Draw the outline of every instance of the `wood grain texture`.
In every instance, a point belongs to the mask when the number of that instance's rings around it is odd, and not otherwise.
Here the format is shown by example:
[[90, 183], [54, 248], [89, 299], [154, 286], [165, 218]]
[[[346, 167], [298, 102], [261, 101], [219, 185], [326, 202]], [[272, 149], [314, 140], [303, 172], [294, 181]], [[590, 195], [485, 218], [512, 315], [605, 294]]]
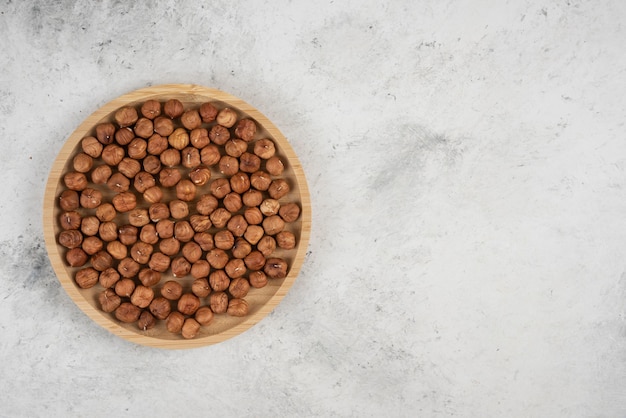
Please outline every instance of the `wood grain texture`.
[[[311, 212], [310, 197], [304, 173], [297, 156], [287, 140], [273, 123], [253, 106], [238, 98], [222, 91], [192, 84], [168, 84], [139, 89], [112, 100], [90, 115], [70, 136], [57, 156], [49, 175], [44, 198], [44, 232], [46, 245], [52, 266], [63, 288], [82, 311], [98, 324], [114, 334], [137, 344], [169, 349], [186, 349], [218, 343], [244, 332], [271, 312], [288, 292], [298, 275], [307, 251], [311, 226]], [[285, 257], [290, 264], [288, 276], [280, 280], [273, 280], [264, 288], [251, 290], [246, 299], [250, 304], [250, 314], [242, 319], [218, 314], [211, 324], [202, 328], [198, 338], [187, 340], [167, 332], [162, 321], [154, 328], [145, 332], [139, 330], [135, 324], [124, 324], [117, 321], [110, 315], [99, 310], [97, 303], [97, 294], [103, 290], [99, 285], [87, 290], [76, 287], [72, 274], [77, 270], [67, 266], [64, 259], [64, 248], [58, 245], [56, 237], [59, 231], [58, 218], [61, 211], [57, 203], [58, 196], [64, 188], [62, 177], [71, 167], [71, 160], [80, 148], [80, 142], [84, 137], [92, 134], [95, 126], [101, 122], [113, 121], [113, 113], [122, 106], [136, 106], [151, 98], [163, 102], [171, 97], [182, 101], [186, 108], [206, 102], [213, 102], [218, 108], [227, 106], [236, 109], [240, 115], [254, 119], [259, 127], [259, 134], [273, 139], [277, 147], [277, 153], [287, 163], [282, 177], [289, 181], [292, 189], [285, 201], [299, 201], [302, 210], [300, 218], [290, 226], [297, 237], [297, 248], [288, 252], [279, 249], [276, 255]], [[190, 286], [190, 279], [183, 280], [183, 285]], [[169, 279], [164, 275], [161, 283]]]

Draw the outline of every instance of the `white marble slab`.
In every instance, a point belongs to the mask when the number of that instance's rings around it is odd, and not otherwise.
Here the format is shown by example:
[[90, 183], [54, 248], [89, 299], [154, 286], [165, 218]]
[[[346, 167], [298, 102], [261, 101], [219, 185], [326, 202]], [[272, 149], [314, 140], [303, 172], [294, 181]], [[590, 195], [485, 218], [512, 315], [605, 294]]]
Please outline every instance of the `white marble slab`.
[[[626, 239], [626, 58], [624, 54], [626, 3], [619, 1], [471, 1], [235, 2], [7, 1], [0, 3], [0, 164], [3, 174], [0, 205], [0, 416], [242, 416], [609, 417], [626, 416], [626, 265], [624, 254]], [[271, 315], [244, 334], [216, 346], [179, 353], [130, 345], [92, 323], [67, 297], [52, 272], [42, 240], [42, 197], [49, 168], [66, 138], [86, 116], [106, 102], [137, 87], [172, 82], [190, 82], [218, 88], [243, 98], [265, 113], [291, 141], [308, 175], [314, 209], [310, 254], [292, 291]]]

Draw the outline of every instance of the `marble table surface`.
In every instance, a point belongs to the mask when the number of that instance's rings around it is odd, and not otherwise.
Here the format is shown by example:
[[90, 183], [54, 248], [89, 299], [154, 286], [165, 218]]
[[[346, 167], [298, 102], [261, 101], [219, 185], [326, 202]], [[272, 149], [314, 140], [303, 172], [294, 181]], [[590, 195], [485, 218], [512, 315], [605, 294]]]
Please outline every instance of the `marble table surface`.
[[[625, 2], [616, 0], [432, 1], [298, 1], [204, 2], [87, 0], [0, 2], [0, 163], [2, 171], [0, 210], [0, 417], [168, 416], [335, 417], [609, 417], [626, 416], [626, 107]], [[256, 327], [218, 345], [183, 351], [160, 350], [128, 343], [96, 325], [72, 303], [54, 275], [43, 242], [42, 210], [44, 187], [52, 162], [68, 136], [90, 113], [117, 96], [142, 87], [166, 83], [193, 83], [225, 90], [256, 106], [281, 129], [301, 159], [311, 191], [313, 223], [309, 253], [298, 279], [282, 303]]]

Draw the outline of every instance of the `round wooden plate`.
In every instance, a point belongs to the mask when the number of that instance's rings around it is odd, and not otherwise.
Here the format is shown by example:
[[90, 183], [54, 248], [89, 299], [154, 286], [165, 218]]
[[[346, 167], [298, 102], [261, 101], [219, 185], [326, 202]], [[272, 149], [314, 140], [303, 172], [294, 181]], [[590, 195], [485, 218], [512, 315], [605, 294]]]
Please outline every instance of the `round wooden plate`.
[[[114, 334], [129, 341], [143, 345], [169, 349], [186, 349], [218, 343], [241, 333], [253, 326], [272, 311], [287, 293], [297, 277], [305, 257], [310, 234], [311, 222], [310, 198], [302, 166], [289, 143], [272, 122], [252, 106], [240, 99], [222, 91], [192, 84], [168, 84], [139, 89], [111, 101], [90, 115], [70, 136], [57, 156], [50, 173], [46, 187], [44, 206], [44, 230], [46, 246], [53, 268], [64, 289], [79, 308], [98, 324]], [[142, 103], [150, 99], [158, 100], [162, 103], [173, 98], [182, 102], [186, 110], [199, 107], [202, 103], [211, 102], [219, 109], [227, 107], [235, 110], [240, 118], [245, 117], [254, 120], [258, 128], [254, 139], [271, 138], [276, 145], [276, 152], [286, 165], [282, 177], [289, 183], [291, 190], [288, 195], [280, 199], [281, 202], [297, 202], [301, 208], [300, 218], [285, 227], [296, 235], [296, 247], [291, 250], [276, 249], [275, 255], [284, 258], [289, 264], [288, 275], [282, 279], [269, 279], [269, 284], [261, 288], [252, 288], [245, 298], [250, 307], [248, 316], [236, 317], [225, 314], [216, 314], [212, 322], [202, 328], [195, 339], [185, 339], [179, 334], [172, 334], [165, 329], [165, 321], [158, 321], [154, 328], [144, 331], [139, 329], [136, 323], [121, 323], [111, 314], [101, 311], [97, 297], [104, 289], [99, 284], [89, 289], [79, 289], [74, 280], [74, 274], [79, 268], [69, 267], [65, 260], [66, 249], [58, 244], [57, 238], [61, 228], [58, 220], [62, 210], [58, 203], [59, 194], [65, 189], [63, 175], [72, 170], [72, 159], [81, 149], [81, 140], [87, 136], [95, 136], [95, 125], [106, 122], [114, 122], [114, 114], [120, 108], [126, 106], [140, 107]], [[189, 292], [193, 277], [176, 278]], [[165, 281], [174, 279], [169, 269], [163, 276], [156, 289]], [[207, 193], [210, 182], [198, 188], [198, 195]], [[216, 169], [212, 168], [212, 180], [220, 176]], [[138, 207], [142, 205], [141, 195], [138, 195]], [[210, 127], [209, 123], [202, 127]]]

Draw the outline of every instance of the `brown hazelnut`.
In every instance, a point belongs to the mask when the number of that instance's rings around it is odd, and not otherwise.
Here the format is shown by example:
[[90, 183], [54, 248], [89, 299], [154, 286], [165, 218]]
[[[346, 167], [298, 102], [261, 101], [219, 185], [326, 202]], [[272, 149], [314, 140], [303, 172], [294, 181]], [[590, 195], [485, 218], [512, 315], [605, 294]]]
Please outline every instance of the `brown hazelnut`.
[[204, 298], [208, 296], [211, 292], [211, 288], [207, 279], [205, 278], [198, 278], [193, 281], [191, 289], [193, 294], [200, 298]]
[[158, 116], [160, 117], [155, 118], [153, 122], [153, 128], [156, 133], [164, 137], [169, 136], [174, 130], [174, 125], [171, 119], [167, 118], [163, 116]]
[[261, 158], [266, 160], [274, 156], [275, 152], [275, 146], [273, 142], [269, 139], [261, 139], [256, 141], [254, 145], [254, 154]]
[[173, 167], [165, 167], [160, 171], [159, 176], [159, 180], [162, 186], [167, 187], [173, 187], [181, 180], [182, 176], [179, 170]]
[[234, 258], [229, 261], [224, 268], [225, 271], [228, 276], [233, 279], [243, 276], [246, 272], [246, 267], [242, 259]]
[[102, 204], [96, 208], [96, 216], [98, 220], [102, 222], [106, 222], [114, 220], [117, 215], [117, 212], [112, 204], [107, 202]]
[[164, 166], [169, 167], [175, 167], [179, 165], [181, 161], [181, 154], [179, 150], [172, 148], [168, 148], [159, 155], [160, 161]]
[[226, 128], [230, 128], [235, 124], [237, 120], [237, 116], [236, 112], [232, 109], [228, 108], [224, 108], [217, 113], [216, 122], [220, 125]]
[[261, 162], [259, 157], [249, 152], [245, 152], [240, 156], [239, 161], [239, 167], [241, 171], [248, 173], [254, 173], [260, 170]]
[[235, 239], [233, 235], [230, 231], [226, 230], [221, 230], [214, 234], [214, 244], [218, 249], [227, 250], [231, 249], [234, 244]]
[[131, 247], [130, 254], [131, 258], [135, 261], [140, 264], [148, 264], [153, 251], [153, 246], [145, 242], [139, 241]]
[[100, 285], [106, 289], [113, 287], [120, 279], [121, 276], [119, 274], [113, 267], [111, 267], [100, 273], [99, 277], [99, 281]]
[[77, 191], [81, 191], [87, 187], [88, 183], [87, 179], [84, 173], [76, 172], [69, 172], [63, 176], [63, 180], [66, 187], [71, 190]]
[[140, 138], [134, 138], [128, 145], [127, 150], [129, 157], [137, 160], [142, 159], [147, 155], [147, 140]]
[[257, 225], [249, 225], [246, 229], [245, 234], [244, 232], [244, 237], [250, 244], [255, 245], [256, 245], [263, 236], [264, 234], [264, 230], [261, 226]]
[[118, 232], [119, 240], [125, 245], [133, 245], [137, 241], [138, 237], [138, 228], [130, 224], [126, 224], [119, 227]]
[[95, 184], [103, 184], [107, 183], [112, 174], [112, 170], [110, 166], [106, 165], [102, 165], [93, 169], [91, 176], [91, 181]]
[[209, 263], [205, 260], [199, 260], [195, 262], [192, 265], [190, 272], [191, 276], [197, 279], [200, 278], [208, 277], [210, 271], [210, 267]]
[[121, 260], [118, 265], [117, 269], [121, 276], [125, 278], [130, 278], [135, 277], [138, 273], [140, 269], [140, 265], [132, 259], [127, 257]]
[[111, 221], [107, 222], [101, 222], [99, 229], [99, 235], [102, 240], [107, 241], [112, 241], [118, 238], [118, 225], [114, 222]]
[[280, 258], [268, 258], [264, 267], [264, 271], [268, 277], [276, 279], [281, 279], [287, 276], [287, 270], [288, 266], [286, 261]]
[[106, 183], [109, 189], [117, 193], [124, 192], [128, 191], [130, 186], [130, 180], [120, 172], [117, 172], [109, 177]]
[[161, 114], [161, 103], [156, 100], [151, 99], [144, 102], [141, 108], [141, 114], [146, 118], [153, 120]]
[[219, 178], [212, 181], [209, 187], [212, 195], [219, 199], [224, 197], [231, 192], [230, 184], [227, 178]]
[[221, 155], [218, 147], [212, 144], [206, 146], [200, 150], [200, 157], [202, 163], [208, 166], [212, 166], [216, 164], [220, 161]]
[[185, 320], [185, 316], [179, 312], [173, 310], [168, 316], [166, 320], [166, 329], [171, 333], [177, 334], [181, 332]]
[[236, 138], [231, 138], [233, 139], [228, 140], [224, 146], [225, 151], [227, 155], [237, 158], [241, 156], [247, 150], [248, 144], [244, 140]]
[[268, 216], [277, 215], [279, 212], [280, 207], [280, 203], [277, 200], [273, 199], [266, 199], [260, 204], [259, 208], [263, 215]]
[[201, 117], [198, 111], [194, 109], [186, 111], [181, 115], [181, 122], [186, 129], [191, 131], [192, 130], [200, 127], [202, 123]]
[[137, 325], [140, 330], [145, 331], [153, 328], [156, 324], [156, 320], [154, 316], [149, 312], [147, 311], [143, 311], [140, 315], [140, 316], [137, 322]]
[[260, 191], [266, 191], [269, 187], [271, 183], [271, 178], [269, 174], [263, 171], [256, 171], [251, 175], [250, 180], [252, 187]]
[[200, 306], [200, 302], [199, 298], [195, 295], [191, 293], [185, 293], [178, 299], [177, 308], [178, 311], [185, 315], [193, 315], [197, 310]]
[[253, 271], [262, 270], [265, 265], [266, 259], [264, 255], [259, 251], [253, 251], [246, 256], [243, 260], [247, 268]]
[[279, 199], [283, 197], [289, 193], [290, 189], [289, 185], [285, 179], [274, 179], [268, 189], [269, 196], [275, 199]]
[[189, 214], [189, 208], [187, 203], [181, 200], [173, 200], [169, 202], [170, 215], [175, 219], [181, 219], [187, 217]]
[[60, 215], [59, 220], [60, 225], [62, 229], [67, 230], [73, 230], [81, 228], [81, 217], [79, 213], [75, 211], [71, 211], [69, 212], [65, 212]]
[[230, 133], [228, 129], [222, 126], [218, 125], [214, 125], [209, 132], [209, 137], [211, 141], [215, 144], [220, 145], [224, 145], [230, 138]]
[[182, 249], [182, 253], [185, 258], [191, 263], [195, 263], [195, 262], [199, 261], [202, 256], [202, 250], [198, 244], [192, 241], [190, 241], [183, 245]]
[[114, 311], [120, 306], [121, 302], [121, 298], [111, 289], [108, 288], [99, 294], [98, 300], [100, 304], [102, 311], [109, 313]]
[[244, 212], [244, 216], [247, 222], [252, 225], [257, 225], [261, 223], [263, 219], [263, 215], [259, 208], [257, 207], [248, 207]]
[[249, 310], [249, 306], [247, 301], [243, 299], [234, 298], [229, 301], [227, 311], [228, 315], [238, 317], [242, 317], [247, 315]]
[[207, 123], [214, 121], [217, 115], [218, 111], [216, 107], [212, 104], [208, 102], [206, 102], [201, 105], [199, 109], [199, 113], [202, 119], [202, 122]]
[[72, 267], [80, 267], [84, 265], [88, 260], [88, 256], [82, 248], [77, 247], [72, 249], [71, 249], [66, 253], [65, 257], [68, 265]]
[[101, 156], [102, 160], [107, 164], [111, 166], [117, 166], [121, 162], [125, 155], [125, 152], [123, 148], [116, 144], [109, 144], [104, 147]]
[[173, 281], [168, 281], [163, 284], [161, 291], [161, 295], [165, 298], [169, 300], [178, 300], [181, 296], [183, 291], [183, 287], [179, 282]]
[[241, 238], [237, 238], [233, 247], [231, 250], [232, 255], [236, 258], [243, 258], [249, 254], [252, 250], [251, 245], [245, 239]]
[[170, 257], [160, 252], [154, 252], [151, 256], [148, 265], [151, 269], [161, 273], [165, 272], [169, 268], [171, 261]]
[[81, 142], [81, 148], [84, 153], [94, 158], [99, 158], [101, 154], [103, 147], [102, 143], [99, 142], [96, 138], [91, 136], [86, 136], [88, 137], [83, 138]]
[[136, 207], [137, 201], [136, 203], [136, 198], [134, 194], [130, 192], [123, 192], [115, 195], [112, 199], [112, 203], [115, 208], [118, 212], [127, 212], [132, 210]]
[[245, 173], [240, 171], [236, 173], [230, 178], [230, 182], [231, 190], [235, 192], [240, 194], [246, 192], [250, 187], [250, 180], [249, 176]]
[[270, 158], [265, 162], [265, 168], [267, 172], [274, 176], [279, 176], [283, 173], [284, 169], [284, 164], [281, 159], [277, 156], [274, 156]]
[[149, 203], [156, 203], [161, 201], [163, 197], [163, 193], [161, 189], [157, 186], [154, 186], [149, 188], [144, 191], [143, 196], [144, 200]]
[[183, 201], [191, 201], [195, 199], [196, 193], [196, 186], [191, 180], [187, 179], [181, 179], [176, 185], [176, 197]]
[[139, 271], [138, 278], [140, 282], [141, 282], [143, 286], [149, 287], [154, 286], [160, 282], [161, 277], [161, 273], [156, 271], [149, 268], [145, 268]]
[[249, 281], [244, 278], [240, 277], [232, 280], [229, 286], [228, 290], [233, 298], [244, 298], [248, 294], [250, 287]]
[[90, 260], [92, 267], [96, 270], [100, 272], [105, 270], [113, 265], [113, 258], [108, 252], [104, 251], [99, 251], [91, 256]]
[[261, 238], [257, 244], [257, 248], [265, 257], [269, 257], [276, 249], [276, 243], [275, 239], [271, 236], [266, 235]]
[[191, 339], [195, 338], [198, 334], [201, 326], [200, 323], [193, 318], [186, 318], [181, 329], [181, 334], [183, 338], [187, 339]]
[[280, 232], [284, 229], [285, 223], [280, 216], [276, 215], [266, 217], [263, 221], [262, 224], [264, 230], [267, 235], [275, 235]]
[[249, 278], [250, 285], [255, 288], [262, 288], [267, 285], [268, 282], [267, 277], [265, 273], [261, 271], [254, 271], [250, 273]]
[[134, 124], [134, 129], [135, 135], [141, 138], [149, 138], [153, 134], [154, 130], [154, 126], [153, 121], [147, 118], [141, 118]]
[[77, 192], [73, 190], [64, 190], [59, 197], [59, 204], [62, 210], [67, 211], [74, 211], [79, 208], [79, 196]]
[[189, 222], [192, 228], [196, 232], [204, 232], [210, 229], [212, 225], [209, 216], [205, 215], [194, 214], [190, 216]]
[[210, 307], [206, 306], [201, 306], [196, 312], [194, 318], [195, 316], [196, 321], [202, 325], [208, 325], [213, 320], [214, 316], [214, 314]]
[[163, 109], [164, 113], [172, 119], [178, 118], [183, 114], [184, 108], [182, 103], [180, 100], [172, 98], [166, 101]]
[[241, 119], [237, 124], [235, 128], [235, 135], [247, 142], [249, 142], [253, 139], [257, 129], [256, 124], [250, 119]]
[[58, 237], [59, 244], [66, 248], [70, 249], [79, 247], [83, 241], [83, 237], [82, 233], [77, 230], [65, 230], [60, 233]]
[[186, 242], [190, 241], [193, 237], [195, 233], [191, 225], [188, 221], [184, 220], [182, 221], [177, 221], [174, 226], [174, 237], [182, 242]]
[[263, 194], [258, 190], [251, 189], [242, 194], [242, 201], [244, 205], [248, 207], [252, 207], [259, 206], [262, 202], [263, 198]]
[[201, 164], [200, 153], [198, 149], [191, 147], [185, 147], [181, 152], [181, 161], [183, 166], [187, 168], [195, 168]]
[[87, 188], [82, 190], [80, 196], [80, 203], [83, 208], [93, 209], [97, 207], [101, 204], [103, 198], [102, 193], [98, 190], [91, 188]]
[[227, 210], [223, 208], [218, 208], [212, 212], [209, 217], [213, 225], [217, 228], [221, 228], [225, 227], [228, 221], [232, 217], [231, 213]]
[[276, 236], [277, 247], [288, 250], [295, 248], [296, 244], [296, 239], [295, 235], [291, 232], [287, 231], [280, 231]]
[[173, 237], [170, 238], [162, 239], [159, 244], [159, 248], [162, 253], [166, 255], [171, 256], [176, 255], [180, 250], [180, 241]]
[[176, 128], [173, 133], [168, 136], [168, 142], [171, 147], [176, 149], [180, 151], [189, 145], [189, 135], [186, 129], [182, 128]]
[[[149, 310], [157, 319], [161, 320], [165, 320], [171, 312], [171, 305], [169, 300], [163, 297], [157, 297], [152, 300], [149, 306]], [[181, 291], [182, 293], [182, 286]]]
[[77, 271], [74, 277], [76, 283], [80, 288], [85, 289], [90, 288], [94, 286], [98, 283], [99, 273], [98, 271], [91, 267], [87, 267]]
[[100, 251], [104, 248], [104, 243], [100, 238], [93, 236], [89, 236], [84, 239], [81, 247], [88, 255], [92, 255]]
[[219, 164], [219, 168], [220, 172], [226, 176], [231, 176], [238, 172], [239, 168], [239, 162], [237, 158], [225, 155], [220, 158]]
[[156, 182], [154, 178], [151, 174], [142, 171], [137, 174], [134, 178], [133, 186], [138, 193], [144, 193], [148, 189], [155, 186]]
[[197, 186], [201, 186], [205, 184], [210, 180], [211, 176], [211, 171], [206, 166], [202, 165], [194, 168], [189, 173], [189, 177], [193, 184]]
[[135, 137], [133, 130], [127, 127], [120, 129], [115, 133], [115, 141], [120, 145], [125, 146], [123, 145], [128, 145]]
[[125, 127], [133, 125], [138, 119], [138, 114], [135, 108], [128, 106], [124, 106], [116, 111], [114, 117], [115, 121], [117, 122], [120, 127]]
[[230, 284], [230, 279], [224, 270], [214, 270], [209, 276], [209, 284], [212, 290], [216, 292], [221, 292], [227, 289]]
[[82, 218], [80, 228], [82, 233], [87, 236], [93, 236], [97, 234], [99, 230], [100, 220], [95, 216], [89, 216]]
[[161, 202], [157, 202], [149, 206], [148, 213], [149, 219], [156, 223], [161, 220], [169, 218], [170, 212], [169, 208], [166, 204]]
[[235, 192], [231, 192], [224, 196], [223, 201], [224, 206], [229, 212], [234, 213], [239, 211], [243, 207], [241, 195]]
[[93, 158], [88, 155], [84, 153], [78, 153], [73, 159], [73, 167], [76, 172], [86, 173], [92, 169], [93, 163]]
[[211, 195], [202, 195], [198, 200], [196, 204], [196, 211], [203, 215], [209, 215], [218, 207], [219, 203], [216, 197]]
[[225, 292], [221, 291], [217, 291], [210, 294], [209, 299], [209, 304], [212, 311], [217, 314], [224, 313], [227, 311], [228, 305], [228, 296]]
[[279, 210], [279, 214], [284, 221], [290, 223], [288, 222], [293, 222], [297, 220], [300, 214], [300, 208], [297, 203], [290, 202], [282, 205]]
[[135, 289], [130, 297], [130, 300], [132, 304], [141, 308], [147, 308], [150, 304], [154, 298], [154, 292], [151, 287], [147, 287], [142, 285], [138, 285]]
[[227, 228], [235, 237], [239, 237], [243, 236], [248, 226], [248, 224], [245, 219], [242, 215], [235, 215], [227, 222]]
[[210, 140], [208, 134], [208, 130], [204, 128], [197, 128], [190, 131], [189, 135], [190, 139], [190, 144], [197, 149], [201, 149], [210, 144]]
[[150, 174], [154, 175], [159, 173], [161, 169], [161, 163], [159, 157], [158, 157], [154, 155], [150, 155], [144, 158], [142, 163], [144, 171], [148, 172]]
[[169, 145], [167, 138], [157, 133], [151, 135], [147, 142], [147, 146], [146, 151], [150, 154], [154, 156], [158, 156], [167, 149]]
[[169, 238], [173, 237], [174, 231], [174, 222], [168, 219], [162, 219], [156, 223], [156, 229], [158, 236], [162, 239]]
[[130, 323], [137, 322], [142, 312], [140, 308], [128, 302], [123, 302], [115, 311], [115, 317], [120, 321], [126, 323]]
[[127, 247], [119, 241], [115, 240], [108, 243], [107, 246], [107, 251], [114, 259], [120, 260], [126, 257], [128, 253]]
[[209, 251], [213, 249], [214, 248], [214, 244], [213, 237], [210, 233], [206, 232], [199, 232], [195, 234], [194, 235], [194, 242], [198, 243], [204, 252], [205, 251]]
[[139, 238], [142, 242], [153, 245], [159, 241], [159, 236], [157, 232], [155, 224], [150, 223], [142, 227], [140, 231]]
[[114, 139], [114, 135], [116, 130], [115, 126], [111, 123], [102, 123], [96, 126], [96, 137], [98, 141], [105, 145], [111, 144]]
[[214, 248], [208, 252], [206, 256], [206, 260], [208, 261], [212, 268], [217, 269], [223, 269], [227, 263], [229, 259], [228, 255], [223, 249]]

